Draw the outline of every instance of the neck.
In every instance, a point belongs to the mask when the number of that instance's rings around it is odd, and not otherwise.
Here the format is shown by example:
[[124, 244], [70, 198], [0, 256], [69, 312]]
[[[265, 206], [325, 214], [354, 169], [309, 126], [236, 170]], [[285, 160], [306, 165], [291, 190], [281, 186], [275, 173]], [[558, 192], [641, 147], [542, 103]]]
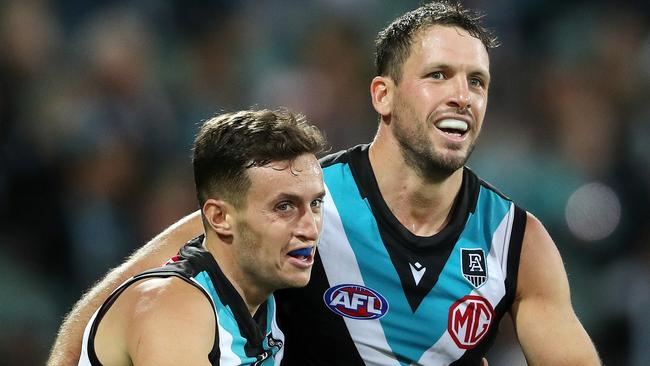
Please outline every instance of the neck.
[[259, 307], [268, 297], [272, 292], [272, 290], [266, 290], [252, 279], [247, 276], [237, 263], [231, 250], [227, 250], [232, 246], [222, 242], [213, 231], [206, 230], [206, 236], [204, 240], [204, 246], [212, 255], [223, 273], [238, 293], [246, 305], [252, 317]]
[[399, 149], [398, 143], [387, 135], [391, 132], [380, 128], [369, 150], [369, 157], [382, 197], [393, 214], [404, 227], [414, 234], [420, 236], [431, 236], [441, 231], [449, 221], [450, 214], [461, 187], [463, 174], [462, 167], [452, 173], [443, 173], [435, 179], [425, 179], [406, 163]]

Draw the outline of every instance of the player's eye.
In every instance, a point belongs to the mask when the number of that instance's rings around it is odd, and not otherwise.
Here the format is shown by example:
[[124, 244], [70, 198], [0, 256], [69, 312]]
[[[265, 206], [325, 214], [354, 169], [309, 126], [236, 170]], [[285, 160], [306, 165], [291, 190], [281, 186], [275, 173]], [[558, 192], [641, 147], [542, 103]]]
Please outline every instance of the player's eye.
[[428, 76], [433, 79], [438, 80], [443, 80], [445, 76], [443, 72], [441, 71], [435, 71], [431, 73]]
[[311, 202], [311, 206], [317, 208], [321, 208], [321, 207], [323, 203], [323, 199], [319, 198], [320, 199], [316, 199]]
[[475, 87], [482, 87], [484, 84], [483, 80], [477, 77], [473, 77], [469, 79], [469, 82], [470, 86]]
[[291, 202], [285, 202], [287, 201], [279, 203], [276, 207], [276, 210], [281, 211], [283, 212], [288, 211], [293, 208], [293, 206]]

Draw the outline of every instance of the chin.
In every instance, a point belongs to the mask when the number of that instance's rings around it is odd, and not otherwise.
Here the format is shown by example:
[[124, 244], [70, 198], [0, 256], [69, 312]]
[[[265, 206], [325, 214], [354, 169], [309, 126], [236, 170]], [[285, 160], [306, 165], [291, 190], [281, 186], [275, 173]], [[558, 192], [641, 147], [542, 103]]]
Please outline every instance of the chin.
[[303, 275], [295, 276], [285, 282], [285, 287], [290, 288], [296, 288], [303, 287], [307, 285], [310, 279], [310, 273]]
[[447, 170], [453, 172], [464, 166], [469, 158], [469, 154], [465, 151], [453, 151], [446, 154], [440, 154], [438, 161], [435, 164], [441, 169]]

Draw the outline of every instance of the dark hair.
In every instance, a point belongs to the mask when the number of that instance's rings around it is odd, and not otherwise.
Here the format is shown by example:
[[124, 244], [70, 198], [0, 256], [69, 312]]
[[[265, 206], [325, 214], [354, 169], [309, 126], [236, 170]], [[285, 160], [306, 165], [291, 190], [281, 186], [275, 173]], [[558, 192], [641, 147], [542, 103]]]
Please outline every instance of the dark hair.
[[198, 199], [201, 207], [210, 196], [217, 195], [239, 207], [244, 205], [246, 195], [251, 183], [246, 171], [249, 167], [262, 166], [272, 161], [289, 160], [306, 153], [317, 155], [325, 151], [325, 141], [320, 131], [314, 126], [308, 123], [304, 116], [284, 109], [274, 110], [264, 109], [260, 110], [248, 110], [222, 114], [206, 121], [200, 129], [193, 146], [193, 167]]
[[424, 5], [399, 17], [379, 33], [375, 43], [376, 47], [375, 62], [377, 75], [390, 76], [397, 84], [401, 78], [402, 66], [410, 54], [412, 42], [418, 32], [433, 25], [454, 26], [462, 28], [482, 42], [487, 50], [499, 46], [498, 41], [490, 31], [482, 25], [481, 20], [483, 16], [471, 10], [465, 8], [459, 3], [454, 3], [447, 1], [436, 1]]

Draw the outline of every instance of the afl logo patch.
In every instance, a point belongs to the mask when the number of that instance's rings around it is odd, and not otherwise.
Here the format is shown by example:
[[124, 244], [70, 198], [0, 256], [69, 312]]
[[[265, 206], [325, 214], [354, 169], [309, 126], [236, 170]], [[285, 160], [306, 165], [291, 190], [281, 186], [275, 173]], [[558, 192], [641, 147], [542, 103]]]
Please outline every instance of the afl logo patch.
[[342, 284], [330, 288], [325, 292], [323, 298], [326, 305], [332, 312], [345, 317], [362, 320], [378, 319], [386, 314], [389, 307], [388, 303], [384, 297], [376, 291], [364, 286], [352, 284]]
[[485, 299], [479, 296], [468, 295], [457, 301], [450, 307], [448, 317], [448, 331], [457, 346], [462, 349], [471, 349], [477, 346], [487, 333], [495, 316], [492, 305]]

